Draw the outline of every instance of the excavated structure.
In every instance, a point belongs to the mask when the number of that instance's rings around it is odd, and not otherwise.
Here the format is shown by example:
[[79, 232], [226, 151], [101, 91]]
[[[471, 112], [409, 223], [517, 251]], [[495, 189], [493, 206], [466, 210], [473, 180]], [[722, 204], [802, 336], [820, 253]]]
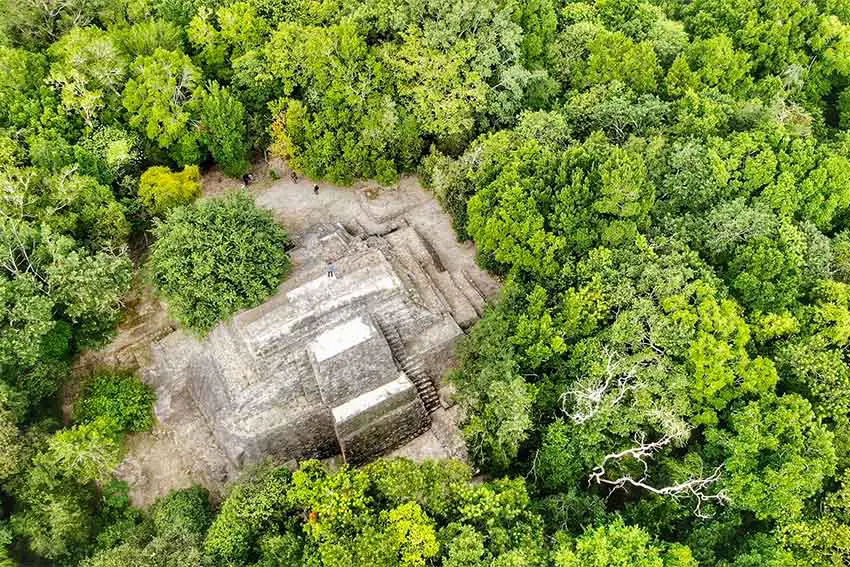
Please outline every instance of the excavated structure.
[[[152, 346], [153, 364], [146, 372], [146, 380], [157, 388], [159, 417], [166, 420], [179, 406], [171, 402], [188, 394], [209, 425], [219, 448], [237, 469], [270, 456], [283, 460], [326, 457], [340, 453], [347, 462], [359, 463], [380, 455], [430, 428], [430, 413], [440, 407], [440, 379], [450, 365], [456, 339], [480, 317], [486, 300], [465, 270], [446, 271], [436, 253], [412, 225], [403, 224], [382, 235], [354, 236], [340, 225], [319, 225], [306, 231], [291, 254], [296, 269], [271, 300], [220, 325], [202, 342], [181, 332], [173, 333]], [[335, 277], [328, 276], [328, 263], [335, 265]]]

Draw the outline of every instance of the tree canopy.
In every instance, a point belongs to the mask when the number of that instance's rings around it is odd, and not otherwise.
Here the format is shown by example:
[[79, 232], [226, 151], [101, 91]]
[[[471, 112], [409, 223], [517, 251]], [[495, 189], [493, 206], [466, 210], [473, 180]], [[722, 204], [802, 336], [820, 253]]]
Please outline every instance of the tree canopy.
[[[0, 565], [173, 566], [375, 565], [473, 567], [611, 565], [731, 567], [846, 564], [850, 559], [850, 359], [850, 4], [845, 0], [481, 0], [355, 0], [347, 2], [296, 0], [11, 0], [0, 4], [0, 549]], [[404, 174], [418, 173], [451, 218], [458, 238], [474, 240], [480, 264], [503, 279], [502, 295], [459, 346], [459, 366], [451, 374], [472, 466], [488, 479], [471, 483], [472, 469], [460, 464], [387, 461], [333, 472], [312, 461], [293, 472], [268, 466], [234, 487], [218, 506], [201, 487], [174, 492], [145, 512], [130, 506], [127, 487], [112, 480], [126, 434], [153, 427], [151, 391], [123, 369], [100, 369], [82, 382], [79, 395], [62, 413], [59, 396], [80, 351], [110, 340], [132, 287], [153, 283], [181, 324], [201, 334], [274, 292], [289, 269], [286, 231], [246, 195], [201, 199], [204, 172], [212, 168], [238, 178], [259, 158], [281, 158], [298, 173], [342, 184], [369, 177], [391, 186]]]

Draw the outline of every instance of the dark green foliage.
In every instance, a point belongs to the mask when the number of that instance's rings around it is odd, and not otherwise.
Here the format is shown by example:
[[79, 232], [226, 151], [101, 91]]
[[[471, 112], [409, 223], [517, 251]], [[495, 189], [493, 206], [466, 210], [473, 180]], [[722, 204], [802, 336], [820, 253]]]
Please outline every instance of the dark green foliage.
[[148, 264], [151, 281], [168, 302], [171, 313], [181, 324], [202, 335], [239, 310], [257, 305], [273, 292], [291, 267], [285, 250], [288, 240], [285, 232], [269, 213], [257, 208], [248, 196], [237, 194], [226, 198], [205, 200], [191, 206], [177, 208], [163, 221], [158, 223], [154, 230], [156, 238]]
[[221, 87], [215, 82], [209, 85], [208, 92], [204, 97], [201, 103], [202, 137], [214, 160], [219, 163], [226, 174], [234, 177], [238, 177], [245, 173], [250, 167], [247, 157], [248, 150], [246, 136], [245, 110], [241, 102], [232, 96], [229, 90]]
[[286, 525], [286, 516], [291, 511], [286, 497], [290, 484], [291, 474], [286, 469], [269, 470], [260, 470], [247, 482], [234, 487], [222, 506], [207, 535], [204, 545], [205, 552], [212, 559], [214, 564], [222, 566], [244, 564], [256, 556], [263, 533], [269, 531], [274, 532], [275, 524]]
[[212, 515], [207, 489], [196, 486], [191, 488], [175, 491], [156, 501], [151, 508], [150, 518], [145, 518], [139, 510], [114, 504], [111, 509], [121, 508], [123, 514], [120, 520], [112, 522], [112, 526], [120, 525], [126, 528], [120, 539], [111, 546], [102, 546], [100, 550], [80, 564], [86, 567], [201, 567], [206, 567], [210, 564], [205, 560], [201, 546]]
[[209, 493], [204, 487], [195, 486], [190, 488], [174, 492], [156, 502], [152, 510], [152, 518], [155, 531], [159, 536], [167, 538], [195, 538], [199, 540], [204, 537], [212, 519], [212, 512], [209, 500]]
[[148, 431], [153, 427], [154, 421], [153, 412], [154, 394], [150, 387], [143, 383], [134, 374], [123, 372], [102, 372], [89, 379], [75, 408], [75, 420], [82, 423], [92, 422], [100, 418], [108, 418], [114, 421], [121, 430], [131, 432]]

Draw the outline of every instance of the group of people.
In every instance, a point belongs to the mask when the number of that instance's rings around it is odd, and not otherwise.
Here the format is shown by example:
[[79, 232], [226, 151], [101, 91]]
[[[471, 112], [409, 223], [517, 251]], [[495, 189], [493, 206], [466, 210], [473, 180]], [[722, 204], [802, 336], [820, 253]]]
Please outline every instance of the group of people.
[[[298, 178], [297, 174], [294, 170], [290, 170], [290, 178], [293, 183], [296, 184], [298, 183]], [[313, 189], [315, 195], [319, 195], [319, 186], [318, 184], [314, 184]]]
[[[246, 187], [252, 184], [255, 180], [254, 175], [250, 173], [246, 173], [242, 177], [243, 182]], [[293, 183], [296, 184], [298, 183], [298, 178], [297, 174], [294, 170], [290, 170], [290, 178]], [[319, 185], [314, 183], [313, 190], [314, 194], [317, 195], [319, 194]]]

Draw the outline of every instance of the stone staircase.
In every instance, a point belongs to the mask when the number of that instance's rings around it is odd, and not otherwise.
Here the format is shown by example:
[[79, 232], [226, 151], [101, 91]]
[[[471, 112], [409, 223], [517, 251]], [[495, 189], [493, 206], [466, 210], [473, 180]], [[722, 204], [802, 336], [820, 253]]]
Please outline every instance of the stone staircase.
[[425, 307], [435, 313], [450, 313], [462, 328], [467, 329], [483, 315], [486, 305], [484, 296], [464, 270], [449, 271], [444, 266], [434, 248], [425, 236], [411, 226], [406, 226], [383, 237], [391, 246], [379, 246], [384, 252], [397, 266], [397, 272], [406, 274], [422, 299]]
[[416, 387], [427, 413], [431, 413], [441, 407], [439, 395], [432, 381], [425, 370], [421, 361], [417, 357], [406, 354], [403, 341], [395, 326], [389, 325], [376, 319], [377, 324], [387, 341], [391, 351], [401, 368]]
[[458, 287], [456, 279], [450, 272], [445, 271], [441, 272], [433, 271], [431, 274], [432, 279], [436, 284], [447, 304], [453, 317], [461, 328], [466, 329], [470, 327], [479, 319], [479, 315], [475, 307], [469, 300], [466, 293]]

